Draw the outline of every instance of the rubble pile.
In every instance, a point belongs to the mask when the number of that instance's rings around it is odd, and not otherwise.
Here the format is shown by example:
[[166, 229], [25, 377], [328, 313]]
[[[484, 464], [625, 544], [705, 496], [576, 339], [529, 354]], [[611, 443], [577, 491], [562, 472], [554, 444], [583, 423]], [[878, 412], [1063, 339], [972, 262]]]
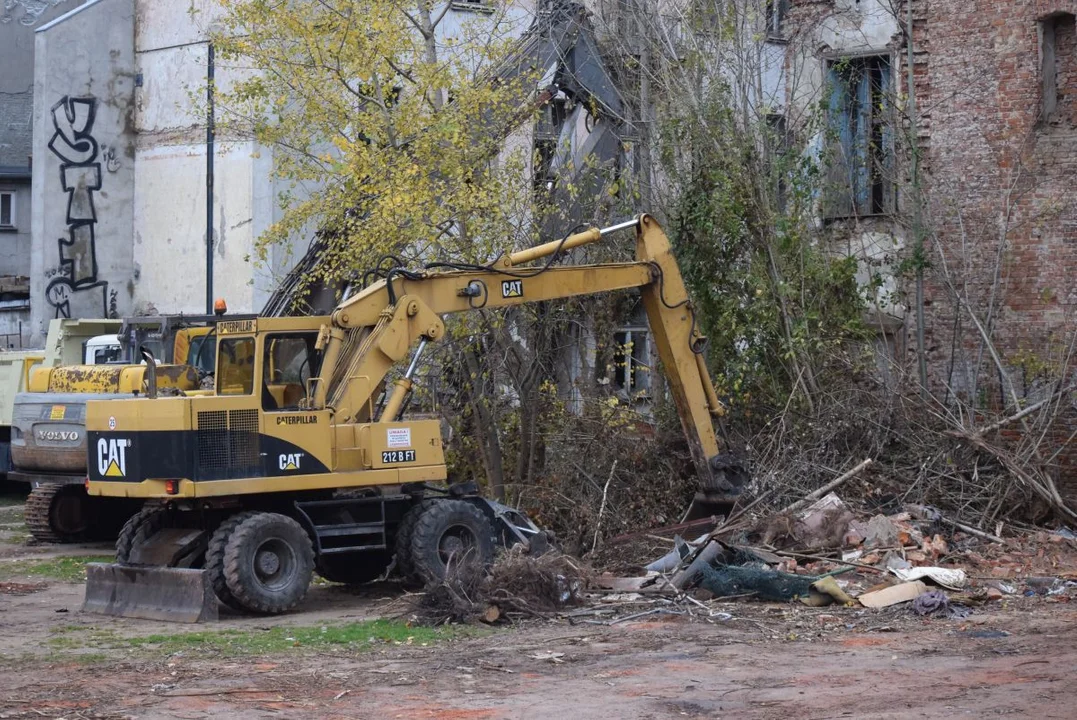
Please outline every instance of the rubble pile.
[[[839, 609], [861, 619], [885, 611], [923, 620], [964, 620], [997, 603], [1024, 601], [1067, 603], [1077, 597], [1077, 534], [1065, 528], [1054, 530], [996, 526], [993, 533], [957, 521], [932, 506], [909, 503], [882, 512], [846, 502], [834, 491], [837, 481], [774, 513], [749, 514], [753, 502], [726, 518], [705, 518], [663, 528], [646, 529], [612, 538], [588, 558], [590, 565], [607, 571], [598, 573], [574, 557], [556, 552], [534, 557], [517, 549], [503, 554], [484, 578], [472, 578], [466, 587], [456, 580], [426, 590], [423, 600], [426, 621], [502, 621], [524, 618], [562, 619], [574, 623], [610, 625], [656, 615], [681, 615], [716, 623], [736, 619], [739, 610], [777, 603], [800, 608], [829, 608], [821, 618], [842, 623]], [[842, 478], [868, 465], [867, 460]], [[845, 627], [855, 627], [852, 616]]]
[[592, 607], [568, 614], [576, 622], [612, 624], [639, 616], [639, 607], [651, 607], [644, 613], [683, 614], [710, 620], [731, 619], [739, 602], [793, 603], [810, 607], [843, 607], [860, 614], [888, 610], [926, 619], [962, 620], [997, 602], [1033, 597], [1064, 604], [1077, 597], [1077, 535], [1066, 529], [1010, 532], [1006, 538], [952, 520], [933, 507], [911, 504], [889, 514], [867, 512], [847, 504], [832, 491], [822, 497], [766, 517], [712, 523], [713, 529], [689, 541], [674, 536], [672, 550], [641, 568], [643, 574], [634, 576], [596, 575], [589, 590]]

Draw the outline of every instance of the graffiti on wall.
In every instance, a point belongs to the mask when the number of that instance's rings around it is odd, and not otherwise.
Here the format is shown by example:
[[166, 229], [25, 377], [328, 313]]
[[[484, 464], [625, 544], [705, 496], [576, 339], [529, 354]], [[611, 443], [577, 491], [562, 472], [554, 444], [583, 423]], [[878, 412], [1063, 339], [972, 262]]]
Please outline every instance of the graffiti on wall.
[[95, 232], [97, 223], [94, 194], [102, 188], [102, 174], [99, 160], [100, 146], [92, 134], [97, 107], [97, 99], [93, 97], [73, 97], [65, 96], [51, 108], [54, 133], [47, 146], [60, 160], [60, 177], [62, 189], [67, 194], [66, 211], [67, 236], [58, 239], [59, 269], [46, 288], [46, 301], [54, 308], [56, 318], [115, 316], [115, 309], [110, 314], [108, 283], [98, 279]]
[[41, 15], [51, 8], [66, 2], [68, 0], [0, 0], [0, 23], [9, 23], [15, 20], [17, 12], [21, 8], [22, 12], [18, 19], [19, 24], [27, 27], [32, 26], [37, 22]]

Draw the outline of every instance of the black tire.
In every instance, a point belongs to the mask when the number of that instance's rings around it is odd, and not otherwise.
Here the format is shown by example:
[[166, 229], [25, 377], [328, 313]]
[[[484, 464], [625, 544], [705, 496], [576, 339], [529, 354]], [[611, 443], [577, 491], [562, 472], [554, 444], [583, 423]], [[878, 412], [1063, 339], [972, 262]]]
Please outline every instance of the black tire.
[[421, 515], [435, 500], [423, 500], [416, 504], [405, 513], [397, 528], [395, 544], [396, 573], [407, 583], [420, 583], [420, 579], [416, 576], [411, 554], [411, 544], [415, 527]]
[[135, 549], [143, 544], [156, 533], [170, 524], [171, 514], [168, 510], [158, 505], [147, 505], [129, 519], [124, 525], [120, 532], [116, 542], [116, 562], [122, 564], [131, 564], [131, 558]]
[[451, 499], [437, 499], [422, 510], [412, 532], [410, 556], [415, 575], [426, 585], [443, 582], [449, 574], [478, 572], [488, 567], [493, 560], [495, 547], [494, 530], [488, 519], [477, 507], [463, 500]]
[[295, 607], [307, 593], [314, 569], [314, 553], [311, 541], [305, 530], [292, 518], [276, 513], [257, 513], [242, 520], [226, 539], [224, 554], [224, 577], [227, 588], [241, 608], [255, 612], [269, 614], [282, 613]]
[[212, 589], [220, 602], [236, 610], [243, 610], [242, 606], [229, 589], [225, 580], [224, 563], [225, 548], [228, 540], [240, 523], [258, 513], [250, 511], [238, 513], [228, 517], [219, 525], [210, 538], [205, 556], [204, 567], [209, 577]]
[[319, 557], [316, 563], [316, 570], [319, 575], [328, 581], [351, 585], [358, 585], [374, 581], [382, 575], [390, 563], [391, 557], [387, 552], [369, 551], [365, 552], [328, 555]]
[[57, 483], [40, 485], [32, 490], [27, 499], [24, 511], [24, 518], [30, 533], [38, 541], [52, 543], [78, 543], [88, 539], [93, 527], [93, 514], [90, 510], [89, 504], [90, 499], [82, 485]]

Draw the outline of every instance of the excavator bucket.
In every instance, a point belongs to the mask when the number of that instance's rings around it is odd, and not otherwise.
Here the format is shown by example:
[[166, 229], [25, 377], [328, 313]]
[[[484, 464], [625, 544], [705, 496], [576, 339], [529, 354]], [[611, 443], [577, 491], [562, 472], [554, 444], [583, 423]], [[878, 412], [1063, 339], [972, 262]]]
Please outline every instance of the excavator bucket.
[[117, 564], [92, 563], [87, 565], [87, 580], [85, 598], [82, 609], [87, 612], [124, 617], [191, 623], [218, 620], [218, 603], [205, 570], [151, 566], [136, 566]]

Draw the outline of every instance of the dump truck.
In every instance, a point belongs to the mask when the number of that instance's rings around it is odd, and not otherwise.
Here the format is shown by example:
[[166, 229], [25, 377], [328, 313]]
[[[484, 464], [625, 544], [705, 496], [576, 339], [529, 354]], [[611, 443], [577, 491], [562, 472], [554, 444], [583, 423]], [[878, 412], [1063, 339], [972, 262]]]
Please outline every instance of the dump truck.
[[[636, 288], [640, 293], [700, 482], [698, 501], [732, 503], [746, 481], [746, 474], [719, 445], [712, 420], [723, 410], [703, 360], [705, 343], [666, 235], [652, 216], [646, 216], [604, 229], [594, 228], [506, 256], [489, 265], [441, 263], [414, 271], [399, 267], [340, 302], [330, 315], [313, 317], [262, 317], [217, 323], [216, 395], [203, 397], [153, 397], [87, 403], [88, 491], [92, 498], [138, 498], [148, 504], [123, 527], [116, 544], [116, 563], [89, 565], [84, 608], [90, 612], [191, 622], [215, 618], [221, 605], [248, 612], [275, 615], [300, 604], [315, 572], [332, 582], [361, 583], [379, 578], [392, 566], [404, 576], [425, 584], [492, 562], [496, 548], [522, 544], [533, 552], [543, 547], [545, 535], [521, 512], [483, 497], [472, 481], [449, 485], [440, 420], [405, 414], [423, 348], [445, 338], [443, 315]], [[570, 250], [629, 229], [636, 231], [635, 261], [593, 265], [555, 265], [553, 260]], [[395, 366], [407, 367], [395, 382], [388, 381]]]
[[30, 534], [41, 542], [66, 543], [115, 538], [125, 521], [141, 507], [139, 501], [90, 499], [86, 492], [86, 434], [84, 424], [86, 401], [137, 396], [144, 391], [149, 377], [140, 352], [147, 351], [161, 362], [155, 366], [154, 379], [158, 388], [175, 392], [198, 392], [205, 377], [211, 375], [216, 357], [214, 348], [216, 316], [142, 316], [115, 322], [117, 328], [112, 334], [88, 340], [82, 364], [78, 360], [49, 364], [31, 370], [26, 389], [14, 398], [11, 422], [11, 458], [10, 479], [27, 483], [32, 487], [24, 512]]

